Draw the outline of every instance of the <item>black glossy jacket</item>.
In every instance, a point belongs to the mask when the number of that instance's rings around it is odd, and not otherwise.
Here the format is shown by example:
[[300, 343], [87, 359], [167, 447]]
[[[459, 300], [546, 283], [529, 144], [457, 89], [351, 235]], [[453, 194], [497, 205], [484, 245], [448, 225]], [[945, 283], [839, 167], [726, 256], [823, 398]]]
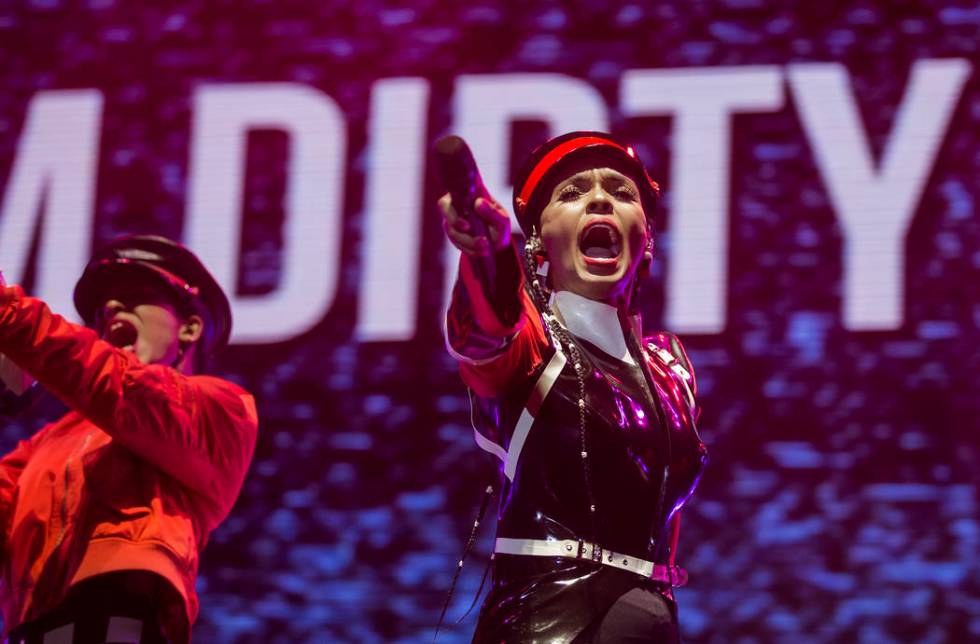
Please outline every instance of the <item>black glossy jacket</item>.
[[[514, 431], [538, 379], [557, 351], [538, 314], [521, 287], [513, 294], [507, 288], [491, 294], [481, 287], [464, 258], [448, 316], [449, 348], [460, 361], [462, 377], [474, 393], [474, 427], [480, 445], [500, 457], [502, 485], [496, 537], [523, 539], [582, 539], [600, 544], [605, 549], [656, 562], [671, 562], [671, 519], [691, 495], [706, 462], [706, 450], [697, 433], [694, 373], [677, 338], [663, 332], [639, 342], [627, 340], [635, 366], [613, 357], [587, 341], [575, 339], [586, 366], [586, 443], [592, 491], [596, 506], [595, 519], [590, 518], [582, 461], [578, 410], [579, 384], [569, 358], [538, 409], [519, 454], [513, 448]], [[624, 593], [639, 586], [658, 590], [671, 599], [670, 588], [659, 586], [637, 574], [586, 560], [497, 554], [494, 561], [492, 588], [482, 608], [474, 642], [571, 642]], [[512, 262], [510, 277], [519, 276], [516, 260], [505, 256], [503, 263]]]

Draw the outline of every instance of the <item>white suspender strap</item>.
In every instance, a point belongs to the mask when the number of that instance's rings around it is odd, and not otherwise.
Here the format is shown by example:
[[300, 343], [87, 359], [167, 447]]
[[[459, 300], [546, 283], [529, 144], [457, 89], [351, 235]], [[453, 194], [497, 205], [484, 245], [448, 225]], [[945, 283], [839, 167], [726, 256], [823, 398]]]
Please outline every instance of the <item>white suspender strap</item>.
[[474, 433], [474, 437], [479, 447], [497, 457], [504, 464], [504, 472], [508, 479], [513, 480], [515, 475], [518, 461], [535, 419], [544, 401], [557, 380], [567, 361], [565, 356], [558, 347], [556, 342], [556, 351], [538, 378], [522, 411], [511, 438], [508, 449], [484, 435], [477, 429], [473, 417], [473, 403], [471, 399], [471, 423]]
[[513, 480], [519, 458], [532, 426], [542, 404], [558, 378], [567, 361], [565, 356], [555, 343], [555, 353], [539, 377], [520, 416], [510, 441], [504, 472], [508, 479]]

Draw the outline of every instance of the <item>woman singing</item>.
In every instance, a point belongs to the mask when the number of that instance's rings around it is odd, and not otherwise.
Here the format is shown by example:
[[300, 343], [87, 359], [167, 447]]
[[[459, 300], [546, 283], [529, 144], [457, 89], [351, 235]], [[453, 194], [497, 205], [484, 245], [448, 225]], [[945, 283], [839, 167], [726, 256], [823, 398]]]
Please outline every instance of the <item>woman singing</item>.
[[484, 237], [456, 212], [448, 195], [439, 200], [448, 237], [462, 252], [459, 276], [448, 314], [448, 343], [471, 393], [476, 442], [500, 460], [502, 487], [491, 589], [481, 611], [473, 642], [677, 642], [679, 636], [672, 587], [683, 583], [686, 575], [673, 564], [680, 509], [691, 495], [706, 462], [706, 452], [697, 432], [694, 373], [677, 337], [664, 332], [643, 338], [635, 298], [653, 256], [652, 220], [659, 191], [631, 149], [601, 132], [574, 132], [550, 140], [534, 151], [515, 180], [514, 209], [526, 239], [523, 264], [511, 241], [509, 216], [487, 193], [473, 207], [488, 229]]

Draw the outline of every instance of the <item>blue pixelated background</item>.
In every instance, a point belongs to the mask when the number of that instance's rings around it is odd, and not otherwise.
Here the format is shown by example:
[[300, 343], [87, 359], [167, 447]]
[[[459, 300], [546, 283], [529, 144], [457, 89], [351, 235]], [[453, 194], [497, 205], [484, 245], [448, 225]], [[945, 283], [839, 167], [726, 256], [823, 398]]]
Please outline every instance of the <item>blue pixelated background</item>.
[[[331, 312], [308, 334], [274, 345], [231, 347], [216, 371], [255, 392], [262, 420], [257, 454], [237, 507], [205, 550], [199, 582], [203, 609], [193, 633], [200, 642], [428, 642], [491, 465], [472, 442], [466, 394], [442, 345], [439, 316], [443, 265], [438, 217], [424, 218], [418, 332], [410, 342], [359, 343], [354, 336], [363, 236], [364, 151], [370, 87], [379, 78], [416, 75], [432, 82], [429, 139], [449, 128], [452, 79], [459, 74], [554, 71], [585, 79], [609, 102], [616, 133], [636, 142], [670, 197], [668, 120], [616, 118], [616, 87], [625, 69], [833, 62], [846, 64], [872, 146], [880, 153], [915, 59], [977, 58], [980, 12], [974, 2], [829, 0], [815, 4], [728, 0], [717, 2], [416, 2], [393, 5], [379, 0], [300, 2], [289, 0], [132, 2], [25, 0], [0, 9], [0, 187], [8, 180], [28, 104], [38, 90], [97, 87], [105, 96], [96, 202], [96, 245], [124, 231], [183, 235], [192, 85], [201, 82], [302, 81], [334, 97], [346, 115], [349, 137], [340, 287]], [[692, 582], [678, 593], [683, 634], [688, 642], [980, 641], [980, 420], [980, 188], [980, 94], [975, 67], [960, 98], [907, 238], [904, 326], [892, 332], [851, 332], [841, 323], [842, 234], [791, 100], [776, 114], [737, 116], [733, 136], [728, 322], [724, 333], [683, 337], [698, 373], [710, 466], [685, 515], [680, 556]], [[277, 253], [261, 240], [277, 239], [286, 142], [274, 132], [256, 132], [247, 158], [241, 288], [262, 291]], [[449, 611], [451, 622], [462, 615], [476, 591], [493, 535], [485, 529]], [[667, 211], [645, 319], [649, 329], [662, 325], [662, 277], [670, 243]], [[50, 400], [0, 431], [3, 450], [59, 412]], [[474, 614], [439, 637], [444, 643], [469, 641]], [[533, 127], [515, 129], [514, 149], [527, 150], [545, 134]], [[430, 181], [424, 198], [431, 204], [438, 194]]]

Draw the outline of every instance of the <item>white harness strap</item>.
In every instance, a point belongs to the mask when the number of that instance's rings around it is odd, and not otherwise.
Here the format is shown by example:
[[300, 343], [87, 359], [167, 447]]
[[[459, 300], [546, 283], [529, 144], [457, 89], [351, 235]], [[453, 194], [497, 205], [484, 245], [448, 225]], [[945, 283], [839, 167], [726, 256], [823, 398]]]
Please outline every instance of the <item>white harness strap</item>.
[[555, 353], [542, 372], [534, 386], [516, 425], [507, 451], [503, 446], [488, 438], [477, 430], [472, 418], [472, 402], [471, 406], [471, 424], [473, 424], [474, 436], [478, 446], [500, 459], [504, 466], [504, 472], [508, 479], [513, 480], [516, 472], [517, 464], [533, 423], [544, 401], [554, 385], [567, 362], [566, 358], [555, 343]]
[[[476, 428], [471, 419], [471, 423], [473, 427], [475, 441], [480, 448], [495, 456], [503, 462], [507, 461], [507, 452], [501, 445], [486, 437]], [[471, 403], [471, 418], [472, 416], [472, 401]]]
[[553, 557], [590, 560], [596, 563], [630, 571], [647, 578], [674, 586], [684, 586], [687, 582], [687, 572], [676, 566], [658, 564], [650, 561], [604, 549], [597, 544], [580, 540], [557, 540], [497, 538], [495, 544], [495, 553], [528, 556]]
[[505, 464], [504, 471], [509, 480], [513, 480], [520, 455], [536, 416], [540, 408], [568, 360], [555, 343], [556, 351], [546, 367], [539, 377], [520, 416], [511, 439]]

